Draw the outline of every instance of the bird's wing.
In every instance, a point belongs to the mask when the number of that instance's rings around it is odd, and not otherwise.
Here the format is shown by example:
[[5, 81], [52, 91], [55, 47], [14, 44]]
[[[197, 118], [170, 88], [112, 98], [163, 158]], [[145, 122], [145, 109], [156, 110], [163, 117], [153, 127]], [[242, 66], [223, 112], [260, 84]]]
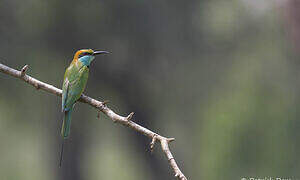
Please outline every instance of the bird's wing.
[[63, 95], [65, 95], [61, 98], [66, 98], [61, 100], [63, 100], [62, 103], [64, 110], [68, 110], [73, 107], [74, 104], [80, 97], [85, 88], [87, 82], [89, 70], [86, 66], [84, 66], [78, 70], [74, 72], [67, 71], [66, 73], [65, 80], [63, 86]]
[[67, 102], [69, 88], [70, 84], [68, 78], [66, 77], [63, 84], [62, 93], [62, 112], [66, 111], [65, 110], [66, 100]]

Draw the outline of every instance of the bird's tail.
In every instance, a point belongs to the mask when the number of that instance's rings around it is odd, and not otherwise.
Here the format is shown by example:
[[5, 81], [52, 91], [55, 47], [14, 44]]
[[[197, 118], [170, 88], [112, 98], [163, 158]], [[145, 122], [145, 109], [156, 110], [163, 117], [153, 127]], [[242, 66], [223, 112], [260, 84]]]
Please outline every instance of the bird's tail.
[[69, 136], [70, 132], [71, 120], [71, 116], [72, 110], [67, 110], [69, 111], [65, 111], [64, 114], [64, 118], [62, 123], [61, 134], [64, 139], [65, 139]]
[[63, 158], [64, 142], [64, 139], [62, 139], [61, 151], [60, 156], [59, 167], [61, 167]]
[[61, 151], [60, 158], [59, 167], [61, 167], [63, 158], [64, 142], [64, 140], [68, 137], [70, 133], [71, 119], [71, 115], [72, 109], [64, 112], [64, 116], [61, 129], [61, 134], [63, 138], [62, 140]]

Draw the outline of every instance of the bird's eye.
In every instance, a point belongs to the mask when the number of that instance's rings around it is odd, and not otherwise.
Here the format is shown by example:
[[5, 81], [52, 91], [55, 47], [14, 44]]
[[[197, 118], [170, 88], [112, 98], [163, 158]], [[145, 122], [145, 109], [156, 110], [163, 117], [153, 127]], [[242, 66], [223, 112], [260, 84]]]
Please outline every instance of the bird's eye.
[[81, 54], [80, 53], [79, 58], [80, 58], [86, 55], [90, 55], [89, 54], [88, 52], [85, 52]]

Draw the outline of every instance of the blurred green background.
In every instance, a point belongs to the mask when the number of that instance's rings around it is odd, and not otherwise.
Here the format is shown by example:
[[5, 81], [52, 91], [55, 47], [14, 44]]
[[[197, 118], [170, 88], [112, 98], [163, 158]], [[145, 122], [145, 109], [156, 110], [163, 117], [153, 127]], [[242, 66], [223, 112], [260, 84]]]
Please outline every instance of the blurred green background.
[[[204, 179], [208, 180], [225, 179], [240, 179], [244, 177], [275, 177], [300, 178], [300, 130], [300, 95], [299, 69], [300, 29], [300, 2], [296, 0], [283, 1], [249, 0], [226, 0], [152, 1], [138, 0], [126, 1], [104, 0], [69, 1], [53, 0], [0, 0], [0, 62], [11, 67], [18, 69], [28, 63], [30, 67], [27, 74], [57, 87], [61, 87], [64, 72], [77, 49], [88, 48], [111, 51], [110, 55], [96, 58], [91, 67], [89, 80], [85, 94], [100, 100], [110, 100], [109, 107], [123, 116], [135, 111], [134, 121], [165, 136], [177, 138], [171, 147], [179, 166], [189, 179]], [[78, 103], [73, 114], [71, 136], [66, 143], [64, 157], [63, 168], [58, 167], [60, 148], [61, 102], [60, 98], [32, 87], [19, 80], [1, 73], [0, 80], [0, 180], [55, 180], [75, 180], [116, 179], [131, 180], [173, 179], [173, 173], [158, 145], [151, 156], [149, 149], [150, 139], [110, 121], [103, 114], [97, 119], [97, 111], [86, 104]]]

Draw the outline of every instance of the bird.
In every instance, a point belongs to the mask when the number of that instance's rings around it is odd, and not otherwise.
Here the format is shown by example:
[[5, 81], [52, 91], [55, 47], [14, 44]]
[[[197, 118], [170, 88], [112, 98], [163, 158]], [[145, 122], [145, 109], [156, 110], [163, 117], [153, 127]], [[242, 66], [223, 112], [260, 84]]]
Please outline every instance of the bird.
[[85, 89], [87, 82], [89, 73], [90, 63], [94, 60], [96, 55], [107, 54], [110, 52], [104, 51], [95, 51], [91, 49], [81, 49], [76, 52], [74, 56], [72, 61], [65, 71], [63, 83], [62, 88], [62, 112], [64, 113], [64, 117], [62, 121], [61, 132], [62, 140], [61, 153], [60, 158], [59, 167], [61, 167], [63, 156], [64, 140], [67, 139], [70, 133], [71, 117], [72, 112], [75, 104]]

